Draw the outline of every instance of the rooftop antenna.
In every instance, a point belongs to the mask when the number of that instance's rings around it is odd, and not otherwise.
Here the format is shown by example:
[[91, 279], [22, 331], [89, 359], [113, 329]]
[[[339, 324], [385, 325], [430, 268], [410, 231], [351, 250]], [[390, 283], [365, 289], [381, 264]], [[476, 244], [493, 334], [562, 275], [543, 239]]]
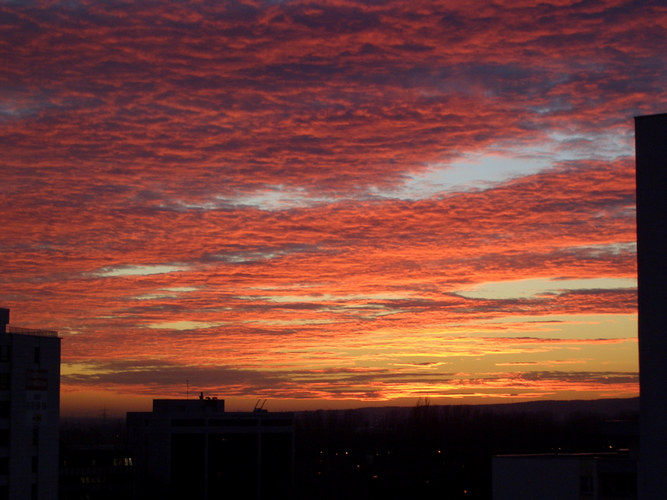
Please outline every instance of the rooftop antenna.
[[261, 412], [265, 412], [268, 411], [264, 409], [264, 405], [266, 404], [267, 400], [267, 399], [262, 400], [262, 398], [258, 399], [253, 410], [253, 412], [257, 412], [257, 413]]

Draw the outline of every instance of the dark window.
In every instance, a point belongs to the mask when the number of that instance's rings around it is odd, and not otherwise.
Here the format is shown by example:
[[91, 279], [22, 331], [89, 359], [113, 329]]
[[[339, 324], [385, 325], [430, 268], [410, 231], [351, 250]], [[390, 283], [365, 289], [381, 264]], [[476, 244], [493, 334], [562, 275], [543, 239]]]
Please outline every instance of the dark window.
[[48, 371], [43, 369], [30, 369], [26, 371], [26, 389], [40, 391], [48, 389]]
[[9, 373], [0, 373], [0, 390], [6, 390], [10, 388], [10, 377]]
[[265, 426], [291, 427], [293, 425], [293, 421], [290, 419], [262, 419], [262, 425]]
[[226, 418], [224, 419], [210, 419], [208, 424], [212, 427], [234, 427], [232, 426], [241, 427], [253, 427], [257, 426], [257, 420], [250, 418]]
[[9, 429], [0, 429], [0, 446], [8, 446], [9, 444]]
[[[248, 491], [248, 485], [258, 485], [258, 436], [256, 432], [240, 433], [230, 432], [209, 434], [208, 439], [208, 477], [209, 495], [213, 498], [224, 498], [228, 491]], [[275, 498], [284, 498], [276, 494]]]
[[37, 446], [39, 445], [39, 429], [38, 427], [34, 427], [32, 430], [32, 445]]
[[0, 418], [8, 418], [9, 416], [9, 402], [7, 401], [0, 401]]
[[177, 427], [203, 427], [206, 423], [204, 419], [172, 419], [172, 426]]
[[262, 435], [261, 442], [261, 464], [260, 468], [261, 472], [261, 491], [271, 491], [275, 498], [290, 498], [292, 489], [292, 437], [292, 433], [268, 433]]
[[173, 434], [171, 441], [171, 498], [204, 498], [205, 472], [206, 457], [205, 452], [205, 433], [185, 433], [183, 434]]
[[10, 361], [11, 357], [11, 346], [7, 345], [8, 346], [0, 346], [0, 362], [5, 362]]
[[582, 476], [581, 479], [580, 486], [580, 490], [582, 494], [592, 494], [593, 492], [593, 478], [590, 476]]
[[39, 364], [40, 362], [40, 347], [35, 347], [34, 350], [34, 363]]

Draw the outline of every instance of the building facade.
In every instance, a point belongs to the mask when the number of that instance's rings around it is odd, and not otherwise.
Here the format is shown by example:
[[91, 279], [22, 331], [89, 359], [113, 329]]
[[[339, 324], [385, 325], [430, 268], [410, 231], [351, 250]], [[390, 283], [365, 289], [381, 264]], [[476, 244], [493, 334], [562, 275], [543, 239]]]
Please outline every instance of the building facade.
[[9, 309], [0, 308], [0, 499], [56, 500], [58, 492], [59, 391], [60, 379], [60, 339], [55, 331], [36, 330], [17, 328], [9, 325]]
[[225, 412], [223, 400], [201, 396], [197, 400], [153, 400], [153, 412], [132, 412], [127, 414], [128, 441], [135, 465], [135, 498], [188, 499], [194, 500], [222, 498], [240, 490], [246, 498], [291, 498], [294, 479], [294, 417], [292, 413], [270, 413], [265, 411], [241, 412]]
[[665, 497], [667, 490], [667, 434], [664, 429], [667, 418], [667, 398], [664, 393], [667, 382], [667, 318], [665, 283], [667, 279], [667, 266], [664, 259], [667, 254], [667, 232], [664, 227], [667, 216], [667, 128], [667, 114], [636, 117], [635, 122], [636, 162], [637, 237], [638, 291], [638, 337], [640, 380], [640, 440], [639, 499], [646, 500]]
[[493, 500], [637, 500], [637, 469], [636, 458], [626, 453], [589, 453], [493, 456]]

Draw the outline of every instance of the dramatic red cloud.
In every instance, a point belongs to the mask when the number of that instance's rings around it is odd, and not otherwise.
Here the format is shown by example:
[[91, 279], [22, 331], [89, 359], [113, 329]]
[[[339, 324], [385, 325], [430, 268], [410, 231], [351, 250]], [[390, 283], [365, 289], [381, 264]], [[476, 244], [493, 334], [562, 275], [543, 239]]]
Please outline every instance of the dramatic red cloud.
[[[625, 396], [636, 395], [634, 178], [632, 116], [660, 111], [666, 96], [667, 11], [659, 2], [508, 2], [206, 1], [194, 3], [59, 2], [0, 5], [0, 205], [3, 222], [0, 306], [12, 308], [12, 321], [25, 326], [58, 328], [63, 336], [63, 397], [68, 411], [102, 405], [105, 397], [179, 394], [186, 379], [196, 388], [217, 391], [221, 397], [407, 402], [422, 395], [460, 399]], [[537, 293], [524, 289], [539, 282]]]

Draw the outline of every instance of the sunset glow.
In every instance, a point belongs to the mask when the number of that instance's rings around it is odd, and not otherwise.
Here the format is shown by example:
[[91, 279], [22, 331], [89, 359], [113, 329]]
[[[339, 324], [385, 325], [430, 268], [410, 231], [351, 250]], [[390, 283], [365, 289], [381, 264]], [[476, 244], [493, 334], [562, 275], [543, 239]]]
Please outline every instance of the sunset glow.
[[226, 399], [230, 409], [251, 409], [257, 398], [268, 398], [269, 410], [411, 404], [424, 396], [439, 404], [637, 396], [638, 388], [636, 305], [636, 256], [633, 116], [665, 111], [667, 99], [667, 11], [662, 2], [488, 1], [264, 1], [138, 2], [65, 1], [0, 3], [0, 203], [2, 218], [0, 307], [10, 308], [13, 325], [57, 329], [62, 336], [62, 413], [91, 414], [148, 408], [153, 397], [189, 397], [202, 391]]

